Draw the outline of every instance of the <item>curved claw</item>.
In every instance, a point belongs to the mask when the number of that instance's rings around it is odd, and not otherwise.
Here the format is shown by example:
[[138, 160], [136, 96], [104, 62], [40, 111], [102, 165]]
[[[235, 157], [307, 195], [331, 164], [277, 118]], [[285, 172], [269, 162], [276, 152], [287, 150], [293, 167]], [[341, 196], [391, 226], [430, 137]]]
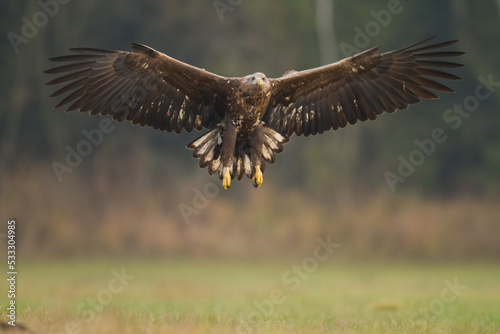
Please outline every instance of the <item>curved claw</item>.
[[230, 188], [231, 181], [230, 168], [228, 167], [224, 167], [223, 170], [223, 175], [222, 184], [225, 190], [226, 190]]
[[261, 187], [260, 186], [263, 182], [263, 175], [260, 169], [260, 166], [256, 165], [258, 166], [255, 166], [256, 171], [255, 172], [254, 176], [252, 177], [252, 181], [255, 188]]

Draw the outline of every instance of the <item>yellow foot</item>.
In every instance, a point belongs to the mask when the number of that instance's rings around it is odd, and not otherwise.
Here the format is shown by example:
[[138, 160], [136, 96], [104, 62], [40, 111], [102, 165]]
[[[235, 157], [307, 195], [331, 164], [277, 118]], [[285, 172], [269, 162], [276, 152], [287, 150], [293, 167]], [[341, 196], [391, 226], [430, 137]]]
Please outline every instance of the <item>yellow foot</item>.
[[263, 182], [263, 175], [260, 169], [260, 166], [256, 165], [255, 168], [256, 170], [254, 175], [252, 179], [253, 184], [255, 188], [258, 188]]
[[224, 167], [223, 170], [223, 175], [222, 184], [225, 190], [226, 190], [229, 188], [230, 188], [231, 181], [230, 168], [228, 167]]

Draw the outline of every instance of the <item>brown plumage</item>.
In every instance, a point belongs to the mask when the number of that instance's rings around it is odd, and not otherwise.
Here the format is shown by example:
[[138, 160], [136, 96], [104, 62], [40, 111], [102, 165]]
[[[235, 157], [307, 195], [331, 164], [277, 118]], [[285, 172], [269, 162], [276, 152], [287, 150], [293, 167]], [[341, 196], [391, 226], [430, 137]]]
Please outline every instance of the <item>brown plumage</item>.
[[76, 54], [52, 58], [56, 62], [64, 62], [68, 64], [45, 71], [47, 74], [64, 74], [46, 85], [65, 84], [50, 97], [70, 93], [55, 107], [66, 106], [66, 111], [77, 110], [102, 115], [109, 115], [116, 121], [130, 120], [134, 124], [177, 133], [207, 128], [211, 130], [187, 146], [194, 151], [193, 157], [200, 159], [200, 167], [207, 167], [210, 175], [217, 172], [227, 190], [233, 177], [240, 179], [245, 175], [252, 179], [255, 186], [260, 186], [265, 166], [275, 162], [275, 154], [283, 151], [283, 146], [293, 134], [308, 136], [369, 119], [374, 120], [380, 114], [406, 108], [411, 104], [420, 102], [421, 98], [434, 99], [439, 97], [432, 91], [453, 92], [450, 88], [432, 79], [461, 80], [457, 76], [440, 70], [456, 68], [464, 65], [438, 59], [442, 57], [455, 57], [464, 53], [440, 49], [457, 42], [453, 41], [425, 45], [430, 39], [400, 50], [379, 54], [375, 53], [379, 46], [332, 64], [304, 71], [289, 71], [281, 78], [269, 79], [260, 72], [244, 77], [223, 77], [181, 62], [143, 45], [131, 43], [131, 52], [82, 48], [72, 49]]

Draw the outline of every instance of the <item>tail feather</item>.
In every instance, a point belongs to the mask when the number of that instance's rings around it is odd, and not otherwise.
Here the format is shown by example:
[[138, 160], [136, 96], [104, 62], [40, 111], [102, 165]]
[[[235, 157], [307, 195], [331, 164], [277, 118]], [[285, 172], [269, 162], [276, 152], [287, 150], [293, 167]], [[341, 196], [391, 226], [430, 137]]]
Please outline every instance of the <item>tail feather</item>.
[[[222, 141], [221, 132], [223, 127], [216, 127], [216, 128], [208, 132], [204, 135], [198, 138], [187, 145], [188, 149], [194, 150], [193, 154], [192, 156], [197, 159], [200, 159], [200, 167], [203, 168], [209, 166], [211, 162], [217, 159], [217, 153], [220, 152], [220, 148]], [[219, 148], [217, 151], [217, 146]]]
[[286, 144], [289, 140], [287, 136], [284, 136], [272, 129], [264, 126], [263, 130], [264, 144], [262, 150], [262, 156], [265, 161], [270, 164], [274, 164], [276, 160], [275, 153], [281, 153], [283, 150], [283, 144]]
[[264, 144], [262, 148], [262, 156], [267, 163], [273, 164], [275, 163], [276, 157], [273, 151], [268, 145]]
[[[219, 169], [222, 170], [222, 168], [219, 168], [222, 166], [220, 158], [218, 158], [211, 161], [208, 167], [208, 171], [209, 175], [212, 175], [218, 171]], [[218, 156], [220, 157], [220, 155]]]
[[[193, 150], [193, 157], [200, 160], [199, 164], [201, 168], [207, 167], [209, 175], [217, 174], [221, 180], [223, 177], [223, 165], [221, 161], [221, 153], [223, 126], [219, 124], [217, 127], [188, 144], [187, 148]], [[233, 160], [233, 164], [230, 168], [231, 178], [241, 180], [245, 174], [250, 180], [254, 175], [256, 170], [250, 158], [252, 151], [251, 143], [248, 141], [243, 141], [236, 146], [234, 153]], [[266, 168], [266, 163], [271, 164], [275, 163], [276, 159], [275, 154], [279, 153], [283, 151], [283, 145], [288, 142], [288, 138], [269, 128], [263, 127], [263, 136], [262, 159], [260, 168], [263, 174]]]

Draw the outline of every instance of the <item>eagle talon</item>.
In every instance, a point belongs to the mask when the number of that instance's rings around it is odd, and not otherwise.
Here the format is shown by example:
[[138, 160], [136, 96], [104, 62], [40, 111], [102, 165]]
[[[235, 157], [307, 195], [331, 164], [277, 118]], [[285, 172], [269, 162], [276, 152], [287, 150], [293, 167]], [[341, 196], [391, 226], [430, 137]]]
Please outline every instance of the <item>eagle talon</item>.
[[230, 188], [231, 181], [230, 168], [228, 167], [224, 167], [223, 170], [223, 177], [222, 184], [225, 190], [226, 190], [229, 188]]
[[255, 166], [256, 170], [254, 175], [252, 179], [253, 185], [256, 188], [260, 187], [260, 186], [263, 182], [263, 175], [260, 169], [260, 166]]

